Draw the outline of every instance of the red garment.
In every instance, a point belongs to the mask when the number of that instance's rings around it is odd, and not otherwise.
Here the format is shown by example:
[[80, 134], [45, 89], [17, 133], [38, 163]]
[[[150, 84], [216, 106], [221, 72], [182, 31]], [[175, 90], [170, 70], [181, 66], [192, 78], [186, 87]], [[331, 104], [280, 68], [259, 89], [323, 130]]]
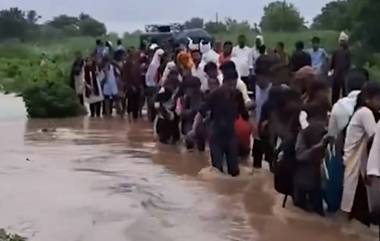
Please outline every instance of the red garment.
[[251, 143], [251, 138], [253, 130], [254, 129], [252, 124], [248, 121], [247, 121], [240, 117], [238, 117], [235, 121], [234, 125], [235, 127], [235, 133], [238, 140], [239, 145], [243, 147], [249, 148]]

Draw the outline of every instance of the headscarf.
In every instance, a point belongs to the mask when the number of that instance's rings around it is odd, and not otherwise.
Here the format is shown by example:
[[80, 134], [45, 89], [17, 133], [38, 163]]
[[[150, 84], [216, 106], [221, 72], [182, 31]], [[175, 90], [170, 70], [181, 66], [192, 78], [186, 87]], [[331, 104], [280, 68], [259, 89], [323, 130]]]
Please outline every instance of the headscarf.
[[164, 53], [165, 53], [164, 50], [160, 49], [157, 49], [155, 52], [151, 62], [148, 68], [145, 78], [146, 78], [146, 82], [147, 84], [153, 82], [153, 79], [156, 83], [157, 81], [157, 76], [158, 70], [160, 66], [161, 62], [161, 58]]

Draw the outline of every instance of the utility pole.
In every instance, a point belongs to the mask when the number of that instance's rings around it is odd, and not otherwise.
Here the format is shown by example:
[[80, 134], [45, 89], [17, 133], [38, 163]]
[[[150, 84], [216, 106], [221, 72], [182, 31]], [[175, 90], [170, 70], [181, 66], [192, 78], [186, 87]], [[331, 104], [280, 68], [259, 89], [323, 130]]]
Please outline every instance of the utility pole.
[[285, 15], [286, 9], [286, 0], [283, 0], [282, 9], [282, 17], [281, 30], [284, 31], [285, 27], [284, 29], [286, 14]]
[[219, 21], [219, 16], [217, 11], [216, 16], [215, 22], [218, 23]]

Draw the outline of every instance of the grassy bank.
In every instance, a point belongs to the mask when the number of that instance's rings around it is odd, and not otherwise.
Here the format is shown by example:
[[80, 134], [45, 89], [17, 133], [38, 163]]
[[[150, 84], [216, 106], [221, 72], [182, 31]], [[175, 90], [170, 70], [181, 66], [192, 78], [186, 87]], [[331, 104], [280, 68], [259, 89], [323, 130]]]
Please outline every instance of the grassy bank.
[[[74, 38], [68, 38], [60, 40], [46, 40], [33, 43], [23, 43], [15, 41], [0, 42], [0, 88], [6, 91], [17, 92], [21, 92], [28, 86], [33, 83], [41, 80], [58, 81], [68, 81], [69, 69], [74, 56], [75, 52], [80, 51], [87, 55], [94, 46], [95, 39], [88, 37], [76, 37]], [[263, 33], [267, 47], [274, 47], [280, 41], [284, 42], [289, 53], [293, 52], [295, 42], [300, 40], [304, 41], [307, 47], [310, 47], [310, 41], [313, 36], [317, 36], [321, 38], [323, 47], [330, 53], [336, 48], [339, 33], [332, 31], [306, 31], [294, 33]], [[235, 33], [228, 32], [220, 34], [216, 34], [215, 39], [222, 42], [228, 40], [235, 42], [240, 33]], [[375, 58], [375, 65], [369, 69], [373, 78], [374, 79], [380, 80], [380, 55]], [[139, 36], [133, 35], [126, 35], [124, 38], [124, 45], [138, 47], [139, 41]], [[251, 32], [246, 33], [250, 44], [254, 43], [255, 34]], [[46, 66], [40, 66], [40, 62], [44, 57], [48, 63]], [[117, 36], [110, 34], [109, 39], [115, 41]]]

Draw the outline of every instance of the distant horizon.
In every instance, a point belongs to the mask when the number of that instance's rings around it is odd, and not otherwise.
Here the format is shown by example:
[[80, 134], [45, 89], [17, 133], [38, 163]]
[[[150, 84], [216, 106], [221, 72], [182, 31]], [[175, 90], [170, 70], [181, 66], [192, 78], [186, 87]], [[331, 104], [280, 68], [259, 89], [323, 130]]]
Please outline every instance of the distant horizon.
[[[194, 17], [198, 17], [202, 18], [206, 21], [214, 20], [218, 12], [220, 22], [229, 17], [240, 21], [247, 20], [252, 25], [255, 23], [259, 23], [262, 16], [264, 6], [273, 1], [267, 0], [234, 0], [235, 7], [230, 7], [230, 3], [225, 0], [193, 0], [185, 2], [174, 0], [162, 0], [153, 2], [150, 0], [114, 0], [112, 5], [105, 1], [83, 0], [21, 0], [0, 0], [0, 9], [6, 9], [12, 7], [17, 7], [23, 10], [36, 10], [38, 14], [42, 16], [41, 22], [49, 21], [54, 17], [63, 14], [74, 16], [78, 16], [82, 12], [89, 14], [105, 24], [108, 32], [113, 32], [121, 34], [138, 30], [144, 30], [144, 26], [150, 24], [181, 23]], [[292, 3], [296, 6], [307, 23], [310, 25], [314, 17], [318, 15], [324, 5], [331, 0], [316, 0], [312, 1], [298, 0], [287, 0], [287, 2]], [[182, 11], [173, 11], [173, 9], [185, 9]]]

